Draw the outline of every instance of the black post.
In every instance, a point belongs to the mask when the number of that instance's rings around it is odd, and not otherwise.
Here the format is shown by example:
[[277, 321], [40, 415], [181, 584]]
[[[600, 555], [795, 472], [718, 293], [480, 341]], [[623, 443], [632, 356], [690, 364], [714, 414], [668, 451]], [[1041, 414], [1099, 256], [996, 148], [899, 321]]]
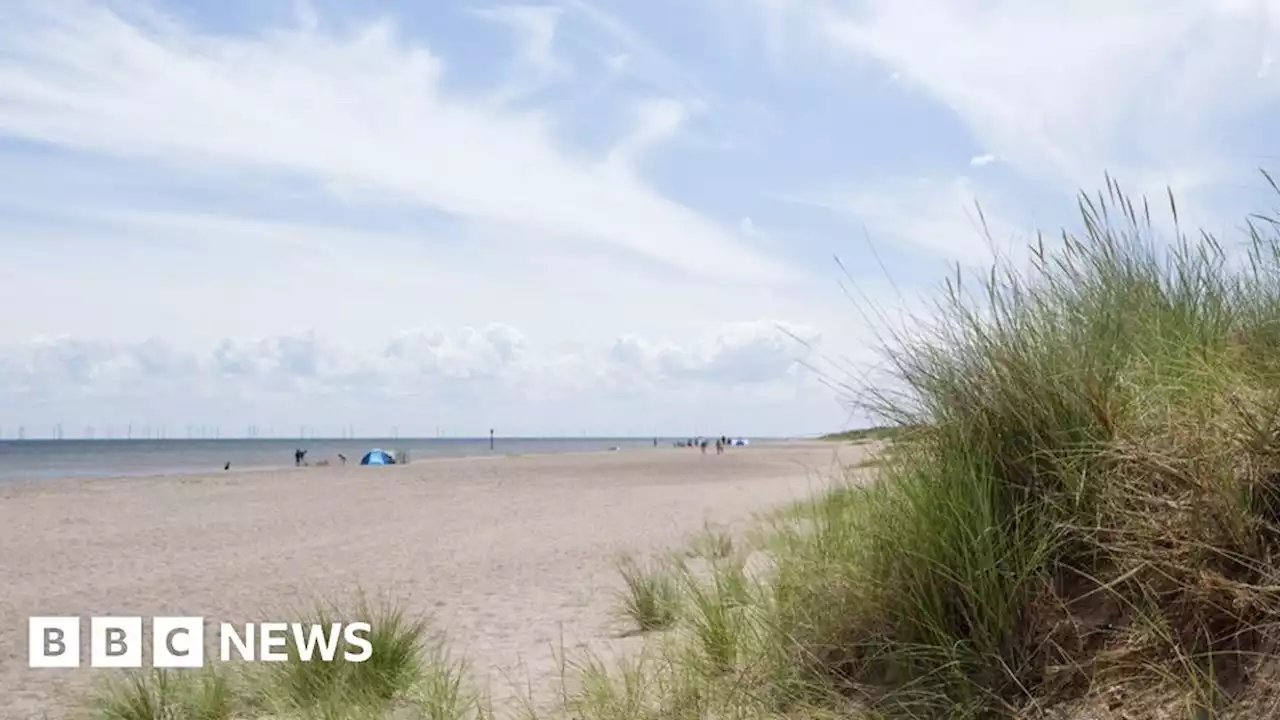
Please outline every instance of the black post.
[[490, 436], [490, 450], [492, 451], [494, 448], [494, 430], [491, 428], [489, 432]]

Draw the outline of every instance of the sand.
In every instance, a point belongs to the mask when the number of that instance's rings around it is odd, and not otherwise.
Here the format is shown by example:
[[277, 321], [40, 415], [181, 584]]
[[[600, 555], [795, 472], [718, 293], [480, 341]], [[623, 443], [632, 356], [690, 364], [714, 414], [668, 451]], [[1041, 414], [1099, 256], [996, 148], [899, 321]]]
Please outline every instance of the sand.
[[621, 628], [614, 614], [618, 578], [612, 562], [619, 551], [646, 553], [681, 546], [706, 523], [740, 524], [756, 512], [804, 497], [832, 477], [836, 460], [854, 462], [859, 449], [823, 443], [793, 443], [731, 448], [722, 456], [677, 447], [603, 453], [416, 461], [401, 467], [329, 467], [139, 479], [60, 480], [0, 487], [0, 718], [61, 717], [95, 677], [120, 670], [28, 669], [26, 627], [30, 615], [79, 615], [107, 615], [195, 615], [213, 622], [265, 621], [320, 597], [342, 599], [359, 590], [401, 598], [411, 611], [430, 615], [498, 698], [511, 695], [518, 684], [545, 685], [555, 668], [552, 649], [560, 645], [616, 648]]

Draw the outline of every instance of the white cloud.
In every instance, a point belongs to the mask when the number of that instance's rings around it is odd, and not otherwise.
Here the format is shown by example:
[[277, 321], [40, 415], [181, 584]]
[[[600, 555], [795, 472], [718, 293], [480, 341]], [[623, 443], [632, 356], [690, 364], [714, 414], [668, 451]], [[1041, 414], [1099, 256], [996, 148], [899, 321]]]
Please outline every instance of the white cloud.
[[[545, 117], [537, 113], [505, 111], [455, 98], [440, 89], [444, 64], [426, 48], [407, 44], [388, 22], [371, 25], [351, 37], [307, 31], [286, 31], [239, 38], [199, 35], [159, 18], [126, 19], [99, 5], [70, 1], [8, 7], [0, 30], [0, 134], [167, 168], [212, 167], [251, 173], [278, 173], [339, 185], [425, 206], [458, 218], [511, 225], [542, 234], [543, 240], [589, 242], [634, 254], [695, 274], [769, 281], [789, 276], [787, 269], [743, 246], [731, 230], [655, 192], [633, 174], [612, 172], [600, 164], [562, 151]], [[720, 263], [698, 262], [703, 255], [720, 256]]]
[[[43, 338], [0, 349], [0, 393], [11, 398], [40, 398], [40, 404], [0, 410], [0, 427], [24, 424], [37, 428], [63, 422], [73, 428], [113, 421], [123, 430], [122, 412], [134, 410], [133, 422], [175, 426], [193, 421], [237, 427], [269, 421], [282, 428], [315, 423], [317, 410], [339, 402], [351, 416], [374, 418], [381, 412], [404, 416], [411, 403], [429, 402], [431, 418], [447, 417], [453, 423], [482, 425], [493, 410], [586, 395], [615, 402], [614, 411], [625, 418], [636, 401], [692, 407], [710, 402], [698, 412], [709, 421], [742, 426], [746, 420], [732, 417], [732, 395], [812, 397], [818, 385], [798, 364], [810, 352], [786, 333], [819, 342], [817, 331], [792, 324], [760, 321], [731, 323], [686, 343], [621, 336], [610, 344], [574, 348], [528, 338], [518, 329], [498, 323], [479, 328], [433, 328], [393, 333], [381, 343], [356, 350], [313, 332], [253, 339], [225, 339], [206, 351], [186, 352], [155, 338], [137, 343], [88, 342], [67, 337]], [[431, 431], [420, 410], [401, 422], [402, 433]], [[754, 424], [767, 432], [787, 432], [764, 417]]]
[[611, 13], [586, 0], [564, 0], [564, 5], [589, 21], [621, 49], [621, 54], [612, 55], [615, 70], [628, 73], [647, 84], [654, 89], [690, 105], [707, 101], [709, 93], [695, 76], [677, 62], [658, 45]]
[[702, 381], [727, 385], [769, 382], [794, 375], [800, 368], [799, 364], [809, 353], [806, 342], [811, 346], [820, 342], [821, 334], [811, 328], [784, 323], [760, 322], [729, 323], [715, 336], [687, 346], [671, 343], [656, 343], [632, 336], [620, 337], [610, 351], [610, 358], [622, 367], [637, 371], [640, 376], [663, 381]]
[[988, 154], [981, 154], [971, 158], [970, 165], [977, 167], [985, 166], [995, 162], [996, 158], [994, 155]]
[[[854, 57], [881, 62], [904, 82], [925, 92], [954, 111], [993, 154], [1031, 176], [1053, 182], [1066, 192], [1096, 185], [1105, 169], [1122, 178], [1173, 176], [1207, 182], [1223, 179], [1224, 138], [1218, 131], [1221, 121], [1280, 98], [1280, 85], [1257, 81], [1259, 61], [1266, 67], [1267, 49], [1280, 33], [1280, 4], [1271, 0], [1150, 0], [1120, 4], [1099, 0], [1069, 3], [991, 2], [939, 0], [908, 4], [875, 0], [820, 0], [786, 5], [792, 22], [806, 28], [790, 35], [792, 53], [808, 52], [803, 44], [817, 33]], [[753, 0], [766, 34], [773, 35], [779, 25], [776, 0]]]
[[635, 128], [632, 133], [614, 146], [609, 152], [608, 164], [617, 170], [625, 173], [636, 166], [647, 150], [673, 136], [688, 116], [688, 111], [684, 105], [674, 99], [663, 98], [650, 100], [640, 103], [636, 110]]
[[948, 181], [927, 178], [881, 183], [875, 187], [835, 187], [791, 198], [797, 202], [824, 208], [864, 228], [873, 243], [899, 247], [914, 247], [930, 255], [973, 265], [989, 264], [995, 253], [1006, 253], [1029, 240], [1031, 227], [1010, 219], [1005, 201], [989, 193], [985, 196], [971, 179], [962, 176]]
[[521, 44], [519, 60], [531, 75], [528, 81], [534, 89], [543, 84], [565, 76], [569, 73], [569, 67], [556, 57], [554, 47], [557, 26], [563, 10], [553, 6], [504, 6], [500, 7], [472, 9], [473, 14], [478, 17], [506, 25], [520, 35]]

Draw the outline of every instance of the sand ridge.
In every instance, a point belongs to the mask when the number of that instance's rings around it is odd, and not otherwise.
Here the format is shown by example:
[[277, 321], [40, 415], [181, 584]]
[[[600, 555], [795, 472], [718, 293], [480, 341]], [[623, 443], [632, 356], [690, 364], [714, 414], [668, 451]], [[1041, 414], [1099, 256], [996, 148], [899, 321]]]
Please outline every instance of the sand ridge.
[[399, 467], [328, 467], [154, 478], [44, 481], [0, 488], [0, 718], [59, 716], [92, 678], [114, 670], [28, 670], [25, 619], [31, 615], [80, 615], [86, 634], [89, 615], [198, 615], [212, 622], [262, 621], [319, 598], [351, 597], [357, 590], [404, 599], [411, 611], [429, 614], [499, 698], [513, 691], [509, 681], [543, 683], [554, 669], [554, 645], [615, 644], [613, 556], [620, 551], [644, 552], [681, 545], [706, 522], [738, 523], [757, 511], [804, 497], [831, 477], [839, 462], [855, 462], [858, 448], [811, 442], [731, 448], [723, 456], [682, 448], [416, 462]]

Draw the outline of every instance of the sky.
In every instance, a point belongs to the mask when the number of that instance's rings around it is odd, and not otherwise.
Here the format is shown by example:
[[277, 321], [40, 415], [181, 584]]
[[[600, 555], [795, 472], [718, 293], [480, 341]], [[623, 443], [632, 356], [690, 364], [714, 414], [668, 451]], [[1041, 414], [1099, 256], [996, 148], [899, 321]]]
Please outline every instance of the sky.
[[1107, 172], [1133, 195], [1177, 196], [1181, 221], [1233, 238], [1248, 212], [1269, 212], [1276, 200], [1261, 175], [1280, 153], [1273, 126], [1280, 106], [1280, 0], [1045, 0], [554, 0], [524, 4], [484, 0], [0, 0], [0, 437], [123, 433], [123, 427], [217, 426], [224, 438], [254, 426], [316, 434], [485, 435], [808, 435], [872, 422], [829, 384], [875, 368], [884, 324], [911, 328], [945, 276], [1074, 225], [1077, 192], [1102, 188]]

